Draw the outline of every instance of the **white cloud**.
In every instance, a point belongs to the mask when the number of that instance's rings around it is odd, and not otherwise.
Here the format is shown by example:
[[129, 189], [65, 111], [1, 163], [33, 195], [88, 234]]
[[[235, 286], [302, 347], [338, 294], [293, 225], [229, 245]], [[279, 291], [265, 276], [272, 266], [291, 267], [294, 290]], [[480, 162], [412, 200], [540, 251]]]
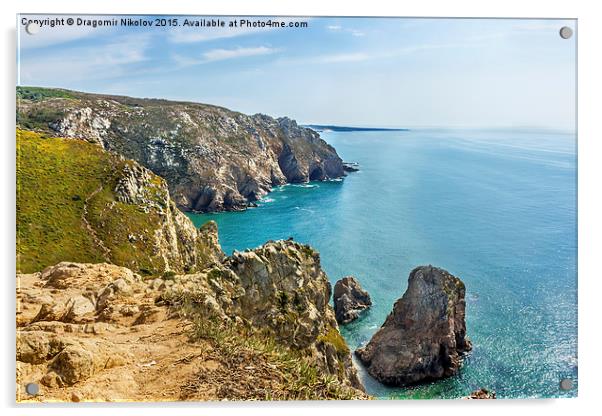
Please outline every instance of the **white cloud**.
[[520, 21], [515, 24], [515, 29], [523, 31], [559, 31], [561, 27], [566, 26], [574, 27], [574, 21], [568, 20], [536, 20], [530, 21], [526, 20], [524, 21]]
[[333, 63], [350, 62], [354, 62], [365, 61], [371, 59], [371, 55], [364, 53], [351, 53], [347, 54], [336, 54], [319, 56], [315, 58], [314, 63]]
[[42, 54], [33, 51], [22, 54], [19, 69], [19, 85], [64, 85], [66, 81], [90, 80], [95, 79], [103, 79], [120, 76], [127, 74], [127, 66], [133, 64], [145, 61], [147, 58], [145, 52], [150, 45], [150, 34], [123, 36], [105, 45], [63, 49], [65, 52], [59, 51]]
[[275, 53], [279, 51], [279, 49], [266, 47], [264, 46], [257, 47], [246, 48], [226, 49], [214, 49], [203, 53], [203, 57], [206, 62], [215, 61], [245, 57], [263, 55], [267, 55]]
[[460, 43], [449, 43], [445, 44], [425, 44], [413, 46], [409, 46], [385, 51], [352, 52], [348, 53], [328, 54], [305, 57], [293, 58], [289, 59], [287, 58], [278, 60], [277, 63], [287, 65], [293, 64], [296, 65], [329, 64], [333, 64], [349, 62], [358, 62], [382, 60], [405, 55], [409, 55], [418, 52], [436, 49], [463, 48], [470, 47], [474, 45]]
[[337, 32], [342, 32], [349, 33], [353, 36], [357, 37], [361, 37], [365, 36], [365, 33], [359, 30], [351, 28], [344, 28], [343, 26], [339, 25], [328, 25], [326, 29]]
[[273, 48], [265, 46], [254, 47], [226, 49], [221, 48], [209, 50], [201, 54], [200, 58], [193, 57], [176, 54], [172, 55], [172, 58], [178, 66], [183, 67], [202, 64], [212, 62], [233, 59], [255, 56], [270, 55], [280, 52], [283, 49], [277, 48]]
[[260, 33], [270, 30], [270, 28], [231, 28], [226, 27], [222, 28], [211, 28], [191, 30], [189, 29], [174, 29], [169, 32], [169, 40], [173, 43], [192, 43], [201, 42], [219, 39], [236, 37]]

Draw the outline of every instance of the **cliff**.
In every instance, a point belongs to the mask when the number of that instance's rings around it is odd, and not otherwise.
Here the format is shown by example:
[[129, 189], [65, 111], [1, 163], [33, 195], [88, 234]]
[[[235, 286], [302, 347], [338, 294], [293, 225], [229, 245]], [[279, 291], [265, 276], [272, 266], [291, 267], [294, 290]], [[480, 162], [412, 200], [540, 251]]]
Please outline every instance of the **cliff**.
[[18, 87], [17, 122], [21, 127], [63, 137], [84, 139], [136, 161], [167, 181], [171, 195], [179, 208], [185, 211], [215, 211], [243, 209], [269, 192], [273, 186], [315, 180], [325, 180], [345, 176], [344, 166], [335, 149], [330, 146], [313, 130], [298, 126], [296, 122], [285, 117], [276, 119], [260, 114], [251, 116], [205, 104], [90, 94], [64, 90], [28, 87]]
[[471, 349], [471, 344], [466, 335], [465, 312], [465, 287], [462, 281], [445, 270], [430, 266], [422, 266], [416, 268], [410, 273], [407, 290], [395, 304], [391, 313], [366, 346], [357, 350], [356, 354], [366, 366], [369, 373], [384, 384], [402, 386], [433, 380], [453, 375], [459, 370], [463, 354]]
[[[231, 257], [199, 273], [146, 279], [126, 268], [105, 264], [61, 263], [34, 274], [18, 275], [17, 348], [17, 400], [102, 401], [245, 400], [366, 399], [351, 360], [350, 352], [340, 334], [329, 301], [330, 287], [319, 262], [319, 256], [310, 247], [287, 241], [278, 241]], [[23, 388], [30, 382], [40, 383], [42, 389], [37, 397], [27, 396]]]
[[34, 272], [61, 261], [92, 262], [109, 262], [128, 267], [143, 274], [155, 274], [171, 271], [183, 272], [200, 270], [224, 257], [218, 242], [216, 225], [210, 223], [198, 230], [170, 199], [168, 188], [165, 181], [137, 163], [108, 152], [88, 141], [49, 137], [33, 132], [17, 130], [17, 269], [22, 272]]

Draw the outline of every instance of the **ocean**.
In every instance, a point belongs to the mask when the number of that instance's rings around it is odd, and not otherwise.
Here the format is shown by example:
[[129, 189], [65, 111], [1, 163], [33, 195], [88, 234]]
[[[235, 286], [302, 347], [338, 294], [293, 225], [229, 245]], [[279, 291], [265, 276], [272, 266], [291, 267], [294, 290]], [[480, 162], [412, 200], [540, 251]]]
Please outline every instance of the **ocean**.
[[[352, 350], [368, 341], [406, 289], [409, 272], [418, 265], [431, 264], [445, 269], [464, 280], [467, 290], [467, 332], [474, 345], [457, 376], [408, 388], [388, 388], [375, 381], [356, 363], [367, 392], [379, 398], [459, 398], [481, 387], [494, 390], [499, 398], [552, 397], [576, 397], [577, 385], [577, 270], [576, 139], [573, 133], [531, 130], [414, 130], [402, 131], [324, 132], [321, 136], [336, 148], [343, 160], [359, 163], [361, 171], [349, 174], [344, 180], [280, 186], [260, 201], [258, 207], [241, 212], [188, 215], [198, 227], [210, 218], [218, 223], [221, 246], [227, 252], [256, 247], [269, 240], [290, 238], [313, 245], [320, 253], [322, 264], [332, 283], [346, 275], [355, 275], [372, 297], [373, 307], [356, 321], [340, 329]], [[572, 378], [575, 388], [563, 392], [558, 385], [562, 378]]]

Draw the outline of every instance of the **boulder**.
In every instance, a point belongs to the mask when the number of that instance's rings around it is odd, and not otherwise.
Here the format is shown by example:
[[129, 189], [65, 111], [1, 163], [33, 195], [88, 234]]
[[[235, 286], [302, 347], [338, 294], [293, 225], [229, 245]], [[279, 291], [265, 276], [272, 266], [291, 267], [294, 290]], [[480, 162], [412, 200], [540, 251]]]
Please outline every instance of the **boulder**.
[[337, 321], [340, 324], [346, 324], [358, 318], [360, 313], [370, 307], [372, 304], [370, 296], [361, 286], [357, 279], [351, 276], [346, 276], [335, 283], [333, 299], [334, 301], [334, 308]]
[[53, 266], [49, 266], [41, 272], [41, 279], [46, 281], [46, 286], [58, 289], [67, 289], [73, 287], [85, 287], [91, 285], [95, 286], [100, 285], [105, 285], [117, 279], [121, 278], [129, 282], [134, 282], [137, 278], [133, 272], [127, 268], [108, 264], [86, 264], [67, 262], [62, 262]]
[[66, 384], [71, 385], [88, 378], [94, 374], [97, 366], [94, 359], [94, 354], [90, 351], [79, 346], [73, 345], [65, 348], [56, 356], [52, 363], [51, 368], [59, 375], [61, 380]]
[[310, 247], [290, 240], [284, 241], [268, 241], [264, 246], [244, 252], [235, 252], [224, 264], [231, 273], [221, 272], [222, 287], [226, 282], [234, 280], [243, 288], [235, 294], [234, 309], [240, 317], [266, 332], [272, 334], [277, 341], [309, 357], [326, 373], [338, 378], [344, 384], [348, 384], [358, 389], [364, 390], [352, 362], [351, 353], [340, 333], [333, 309], [329, 303], [332, 289], [327, 276], [321, 267], [319, 253]]
[[33, 364], [39, 364], [44, 362], [58, 353], [62, 348], [62, 344], [57, 336], [53, 334], [49, 334], [42, 331], [36, 330], [34, 331], [18, 331], [16, 341], [16, 350], [17, 354], [16, 357], [17, 361]]
[[403, 296], [395, 302], [393, 310], [379, 329], [366, 346], [357, 350], [356, 354], [366, 366], [369, 373], [378, 380], [387, 385], [402, 386], [443, 378], [455, 374], [460, 367], [463, 354], [471, 349], [471, 343], [466, 337], [465, 312], [465, 286], [461, 280], [445, 270], [428, 265], [417, 267], [410, 273], [408, 287]]
[[77, 342], [73, 342], [62, 349], [53, 359], [49, 367], [50, 373], [56, 373], [62, 382], [68, 385], [72, 385], [85, 380], [102, 370], [121, 366], [127, 363], [127, 354], [114, 344], [106, 341], [97, 339], [85, 340], [80, 340]]

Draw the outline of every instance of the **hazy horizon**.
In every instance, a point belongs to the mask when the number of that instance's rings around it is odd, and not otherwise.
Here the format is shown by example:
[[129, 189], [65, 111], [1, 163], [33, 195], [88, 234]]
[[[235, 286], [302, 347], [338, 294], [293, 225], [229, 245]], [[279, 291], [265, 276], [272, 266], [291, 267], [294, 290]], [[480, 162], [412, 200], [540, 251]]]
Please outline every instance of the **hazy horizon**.
[[[19, 24], [18, 85], [64, 88], [85, 92], [200, 102], [224, 107], [247, 114], [263, 113], [276, 117], [287, 116], [302, 124], [319, 124], [364, 127], [419, 128], [520, 128], [575, 131], [575, 72], [576, 36], [566, 41], [557, 34], [561, 25], [576, 29], [574, 20], [499, 19], [353, 18], [282, 18], [278, 20], [308, 23], [308, 28], [255, 29], [115, 27], [111, 28], [67, 27], [43, 28], [37, 35], [28, 35]], [[35, 19], [43, 16], [20, 15]]]

